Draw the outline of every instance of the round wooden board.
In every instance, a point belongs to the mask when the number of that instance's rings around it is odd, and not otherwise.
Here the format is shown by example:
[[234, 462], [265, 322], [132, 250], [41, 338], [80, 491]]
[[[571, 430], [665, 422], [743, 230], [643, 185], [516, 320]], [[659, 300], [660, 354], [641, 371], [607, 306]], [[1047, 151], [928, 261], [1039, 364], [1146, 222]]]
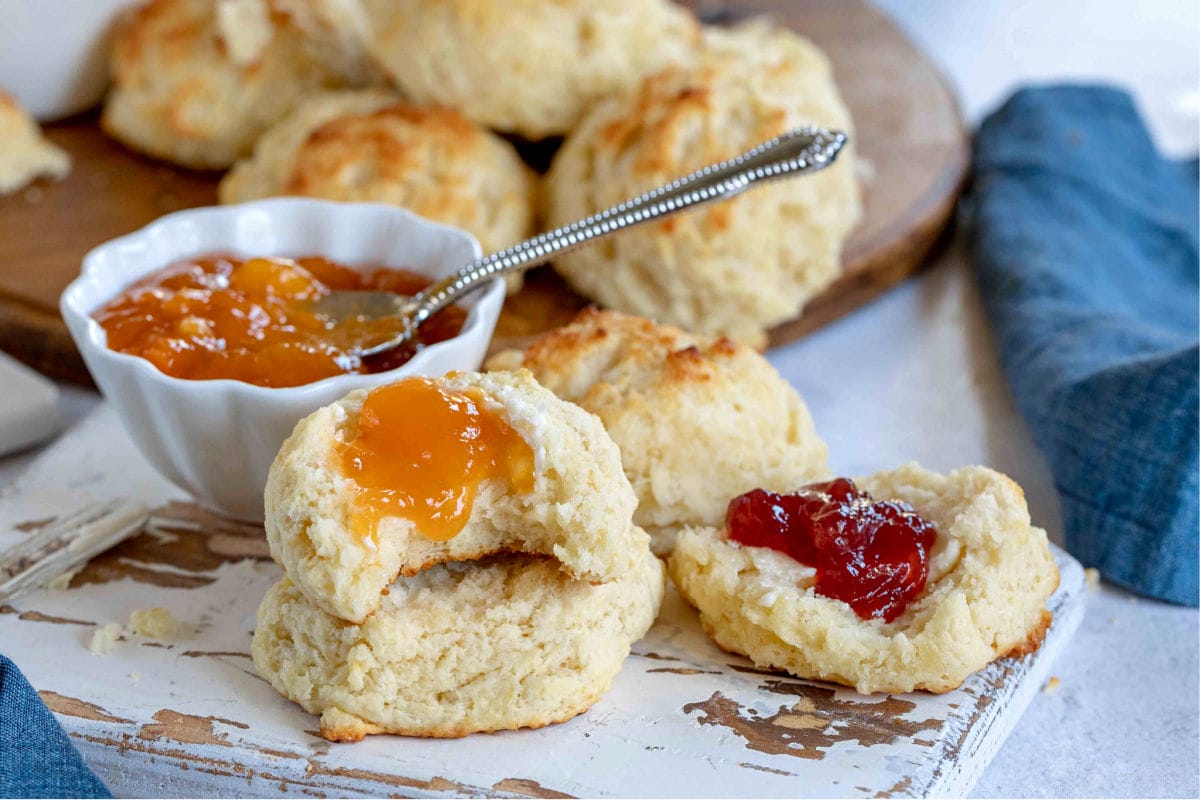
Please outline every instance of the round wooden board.
[[[809, 37], [831, 57], [840, 88], [855, 120], [865, 203], [864, 219], [846, 246], [842, 277], [807, 307], [802, 317], [774, 329], [771, 346], [790, 342], [864, 304], [917, 269], [949, 221], [968, 168], [969, 140], [957, 103], [940, 74], [884, 15], [863, 0], [738, 0], [726, 3], [692, 0], [704, 18], [724, 23], [763, 13]], [[101, 134], [93, 115], [46, 126], [46, 136], [72, 154], [73, 169], [63, 182], [41, 182], [0, 200], [0, 347], [48, 375], [80, 382], [91, 381], [57, 312], [57, 299], [65, 285], [77, 275], [83, 253], [103, 241], [136, 229], [167, 212], [215, 202], [217, 176], [174, 168], [131, 153]], [[525, 290], [507, 301], [492, 348], [522, 345], [531, 336], [565, 323], [587, 302], [570, 291], [549, 269], [529, 275]]]

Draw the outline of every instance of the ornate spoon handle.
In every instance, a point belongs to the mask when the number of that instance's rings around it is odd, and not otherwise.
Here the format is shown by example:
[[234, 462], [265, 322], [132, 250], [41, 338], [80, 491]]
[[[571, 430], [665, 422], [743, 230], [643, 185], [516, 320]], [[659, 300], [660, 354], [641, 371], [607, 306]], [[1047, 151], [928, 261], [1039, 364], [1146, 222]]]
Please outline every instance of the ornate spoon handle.
[[584, 219], [559, 228], [473, 262], [454, 275], [434, 284], [412, 298], [405, 315], [409, 321], [404, 332], [390, 341], [363, 351], [367, 354], [387, 350], [409, 340], [416, 328], [437, 312], [498, 276], [526, 270], [613, 233], [706, 203], [735, 196], [756, 184], [822, 169], [831, 164], [848, 139], [843, 132], [811, 127], [793, 130], [732, 159], [706, 167], [663, 186]]

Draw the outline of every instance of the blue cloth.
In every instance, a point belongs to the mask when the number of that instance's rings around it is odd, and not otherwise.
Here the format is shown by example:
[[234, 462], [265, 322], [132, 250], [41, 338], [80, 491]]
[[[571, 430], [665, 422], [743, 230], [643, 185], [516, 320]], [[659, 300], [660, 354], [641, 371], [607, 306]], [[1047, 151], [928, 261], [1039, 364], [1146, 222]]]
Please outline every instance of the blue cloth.
[[984, 121], [976, 137], [969, 223], [978, 280], [1013, 394], [1052, 470], [1061, 499], [1067, 548], [1086, 565], [1097, 567], [1105, 578], [1146, 596], [1197, 606], [1198, 476], [1198, 218], [1197, 163], [1168, 161], [1157, 153], [1128, 95], [1106, 87], [1055, 86], [1021, 90]]
[[12, 661], [0, 655], [0, 797], [60, 797], [111, 798], [107, 788], [86, 765], [55, 718]]

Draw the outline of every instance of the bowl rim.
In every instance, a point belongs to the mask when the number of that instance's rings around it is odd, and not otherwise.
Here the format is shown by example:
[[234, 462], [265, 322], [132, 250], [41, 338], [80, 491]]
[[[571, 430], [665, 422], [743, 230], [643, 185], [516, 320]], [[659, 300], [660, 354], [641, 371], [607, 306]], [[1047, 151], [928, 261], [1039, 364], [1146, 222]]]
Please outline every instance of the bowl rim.
[[[494, 298], [502, 305], [505, 292], [504, 280], [498, 277], [474, 297], [460, 332], [453, 337], [422, 348], [409, 360], [394, 369], [375, 373], [347, 373], [292, 387], [267, 387], [232, 378], [192, 379], [169, 375], [141, 356], [117, 351], [107, 347], [105, 330], [92, 316], [77, 306], [85, 284], [98, 281], [100, 267], [96, 264], [108, 251], [156, 234], [169, 235], [169, 229], [183, 219], [203, 215], [234, 215], [249, 209], [262, 210], [276, 218], [297, 207], [337, 214], [371, 213], [398, 216], [434, 235], [465, 240], [476, 258], [482, 257], [482, 249], [476, 238], [466, 230], [427, 219], [399, 206], [383, 203], [343, 202], [311, 198], [273, 197], [236, 204], [201, 206], [179, 210], [159, 217], [139, 229], [108, 240], [90, 249], [82, 258], [80, 274], [70, 282], [60, 295], [59, 309], [81, 354], [86, 350], [93, 356], [125, 369], [131, 369], [171, 387], [206, 393], [237, 391], [256, 397], [281, 401], [305, 400], [314, 395], [325, 395], [339, 384], [347, 384], [346, 392], [369, 386], [382, 385], [414, 371], [464, 339], [486, 336], [483, 306]], [[101, 304], [109, 302], [127, 287], [128, 283], [117, 288]], [[162, 264], [147, 269], [140, 278], [168, 265]], [[82, 326], [83, 342], [76, 332], [76, 325]], [[201, 252], [180, 259], [206, 255]]]

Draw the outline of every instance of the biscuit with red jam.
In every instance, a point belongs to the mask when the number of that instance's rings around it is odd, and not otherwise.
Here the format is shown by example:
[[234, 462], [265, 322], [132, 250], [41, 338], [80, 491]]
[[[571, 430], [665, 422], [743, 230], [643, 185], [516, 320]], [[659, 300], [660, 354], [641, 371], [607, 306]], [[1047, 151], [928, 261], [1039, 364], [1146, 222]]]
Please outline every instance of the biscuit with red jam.
[[862, 692], [950, 691], [994, 659], [1036, 651], [1052, 618], [1045, 605], [1060, 579], [1044, 530], [1032, 526], [1022, 490], [1010, 478], [984, 467], [966, 467], [944, 476], [913, 464], [860, 479], [858, 486], [877, 500], [901, 500], [936, 529], [936, 540], [928, 553], [925, 587], [889, 620], [881, 616], [863, 618], [848, 602], [819, 593], [817, 569], [767, 546], [747, 546], [731, 539], [728, 529], [706, 528], [683, 531], [669, 563], [670, 575], [684, 597], [699, 610], [704, 628], [721, 648], [748, 656], [757, 666], [785, 671], [802, 678], [824, 680], [851, 686]]

